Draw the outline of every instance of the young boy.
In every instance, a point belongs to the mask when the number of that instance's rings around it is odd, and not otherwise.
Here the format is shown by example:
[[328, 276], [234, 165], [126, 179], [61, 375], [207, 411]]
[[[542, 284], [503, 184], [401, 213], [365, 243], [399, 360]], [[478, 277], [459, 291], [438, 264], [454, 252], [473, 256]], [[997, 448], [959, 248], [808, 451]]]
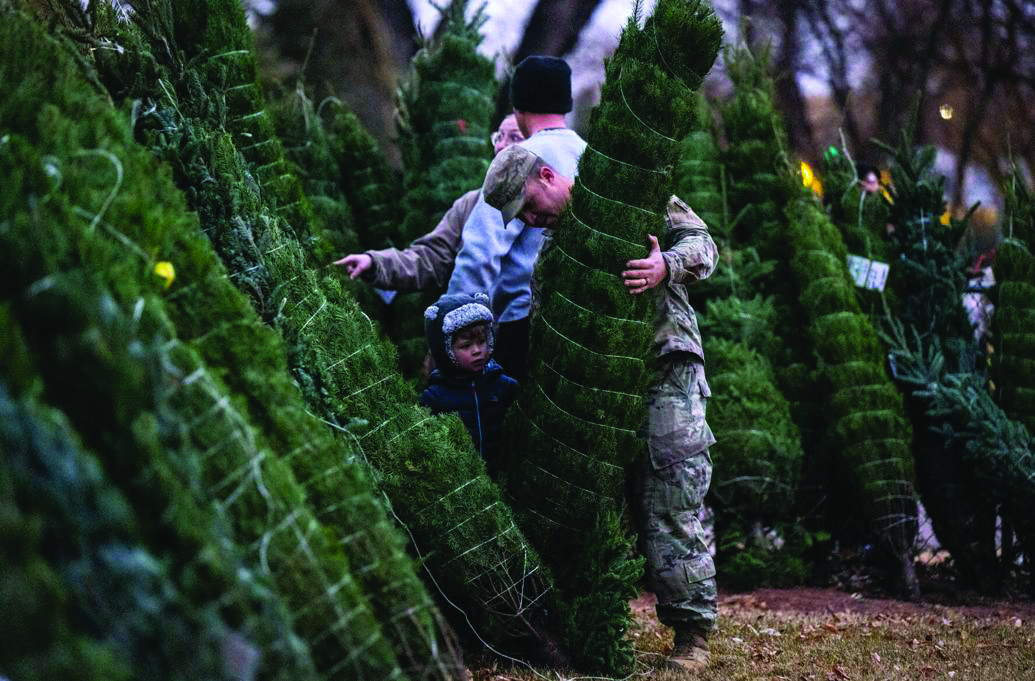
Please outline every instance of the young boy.
[[429, 379], [430, 385], [422, 394], [420, 403], [430, 408], [433, 413], [458, 412], [491, 476], [496, 472], [505, 413], [518, 394], [518, 382], [503, 374], [503, 369], [491, 358], [494, 341], [494, 318], [486, 293], [445, 295], [425, 311], [425, 330], [427, 344], [436, 366]]

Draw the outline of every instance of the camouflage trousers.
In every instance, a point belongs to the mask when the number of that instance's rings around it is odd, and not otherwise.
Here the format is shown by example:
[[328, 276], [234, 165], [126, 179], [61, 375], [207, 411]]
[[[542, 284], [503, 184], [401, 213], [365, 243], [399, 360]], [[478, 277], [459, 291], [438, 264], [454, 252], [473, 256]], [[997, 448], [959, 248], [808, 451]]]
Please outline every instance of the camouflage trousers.
[[714, 564], [705, 542], [700, 513], [711, 479], [712, 464], [708, 448], [715, 440], [705, 420], [706, 399], [710, 394], [702, 363], [689, 353], [679, 353], [665, 360], [648, 393], [647, 453], [637, 465], [633, 476], [630, 501], [636, 513], [640, 549], [645, 557], [647, 587], [656, 594], [658, 619], [666, 625], [687, 624], [705, 631], [714, 630], [717, 616], [717, 598]]

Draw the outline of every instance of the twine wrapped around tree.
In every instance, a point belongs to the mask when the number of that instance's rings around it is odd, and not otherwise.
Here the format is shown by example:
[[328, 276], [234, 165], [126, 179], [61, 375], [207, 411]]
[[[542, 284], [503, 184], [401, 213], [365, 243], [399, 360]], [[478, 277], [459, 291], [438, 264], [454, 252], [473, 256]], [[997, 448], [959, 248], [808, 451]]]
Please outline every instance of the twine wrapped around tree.
[[788, 206], [788, 239], [793, 257], [791, 267], [801, 291], [800, 302], [809, 319], [808, 336], [819, 363], [817, 384], [826, 400], [824, 442], [834, 454], [836, 466], [847, 477], [852, 503], [862, 510], [866, 533], [895, 571], [895, 583], [907, 596], [918, 597], [918, 588], [912, 566], [912, 548], [917, 530], [917, 508], [913, 485], [913, 463], [910, 449], [911, 433], [900, 396], [882, 367], [882, 350], [875, 330], [860, 310], [847, 269], [842, 239], [811, 191]]
[[1006, 220], [1003, 227], [1004, 241], [998, 246], [993, 268], [998, 292], [994, 322], [995, 356], [995, 379], [997, 400], [1009, 417], [1026, 425], [1028, 433], [1035, 433], [1035, 198], [1019, 170], [1015, 170], [1006, 184]]
[[[150, 153], [133, 142], [124, 117], [85, 81], [67, 43], [50, 39], [34, 21], [7, 12], [2, 18], [4, 73], [16, 72], [41, 85], [12, 93], [0, 106], [0, 119], [10, 132], [0, 150], [4, 202], [3, 265], [8, 275], [4, 291], [47, 393], [100, 456], [106, 475], [128, 493], [143, 527], [153, 522], [161, 544], [179, 535], [183, 553], [172, 562], [204, 583], [183, 605], [202, 608], [207, 600], [218, 600], [220, 610], [234, 605], [233, 597], [223, 603], [220, 590], [234, 587], [215, 576], [229, 572], [241, 581], [252, 572], [270, 593], [271, 606], [289, 614], [292, 631], [279, 632], [295, 650], [272, 651], [270, 673], [277, 674], [278, 655], [311, 660], [311, 673], [299, 666], [285, 670], [288, 676], [373, 679], [405, 677], [386, 631], [398, 633], [392, 620], [379, 621], [380, 606], [392, 600], [374, 577], [379, 564], [392, 565], [391, 584], [420, 598], [423, 592], [399, 539], [389, 540], [391, 529], [361, 470], [341, 457], [347, 448], [307, 413], [286, 369], [286, 349], [273, 331], [262, 325], [243, 295], [235, 289], [167, 174], [159, 173]], [[317, 501], [325, 483], [339, 495], [355, 497], [354, 514], [335, 517], [336, 528], [324, 523], [330, 509]], [[206, 512], [224, 522], [232, 537], [204, 536]], [[130, 665], [178, 668], [177, 659], [163, 664], [146, 651]], [[355, 547], [366, 531], [378, 536], [371, 554]], [[434, 622], [427, 596], [414, 610], [418, 619]], [[241, 552], [242, 568], [216, 560], [230, 550]], [[320, 476], [299, 477], [320, 462]], [[232, 545], [205, 546], [209, 540], [236, 543]], [[385, 599], [375, 608], [366, 594]], [[337, 539], [357, 532], [345, 545]]]
[[627, 599], [639, 568], [626, 556], [627, 546], [618, 523], [623, 507], [624, 468], [644, 453], [637, 430], [646, 417], [643, 405], [654, 326], [654, 301], [651, 295], [631, 296], [618, 277], [627, 260], [646, 257], [649, 234], [664, 239], [666, 207], [674, 186], [672, 171], [679, 159], [680, 141], [693, 122], [693, 94], [714, 62], [722, 37], [721, 23], [703, 1], [661, 0], [641, 28], [638, 10], [624, 30], [614, 56], [608, 61], [600, 105], [592, 113], [587, 148], [581, 159], [570, 202], [535, 271], [542, 290], [541, 304], [532, 320], [529, 379], [508, 418], [510, 448], [504, 484], [518, 510], [523, 528], [548, 560], [570, 604], [565, 632], [571, 652], [582, 665], [610, 672], [628, 668], [632, 658], [622, 637], [627, 621]]
[[[209, 4], [206, 30], [191, 23], [192, 12], [185, 10], [173, 27], [147, 21], [163, 12], [135, 14], [138, 44], [150, 54], [177, 35], [192, 61], [161, 64], [164, 87], [134, 94], [157, 102], [154, 108], [173, 124], [163, 131], [145, 130], [141, 135], [154, 154], [173, 165], [177, 181], [187, 191], [234, 285], [247, 293], [256, 311], [287, 343], [290, 370], [304, 396], [306, 410], [340, 437], [343, 458], [363, 467], [389, 500], [394, 517], [403, 524], [439, 590], [462, 611], [480, 635], [498, 644], [516, 637], [543, 637], [539, 624], [550, 592], [550, 578], [519, 530], [456, 415], [433, 417], [417, 404], [411, 387], [396, 370], [395, 349], [377, 335], [370, 320], [343, 290], [337, 278], [326, 275], [307, 221], [289, 223], [284, 216], [303, 216], [309, 199], [303, 194], [282, 194], [275, 190], [299, 185], [293, 175], [276, 185], [256, 183], [252, 158], [238, 149], [262, 150], [261, 164], [277, 164], [283, 149], [277, 137], [258, 138], [264, 128], [226, 130], [222, 121], [249, 121], [257, 127], [265, 118], [264, 101], [244, 98], [223, 117], [209, 115], [208, 103], [255, 79], [253, 53], [241, 7], [228, 0], [217, 14]], [[381, 615], [391, 622], [397, 648], [410, 656], [406, 666], [431, 677], [451, 674], [449, 631], [423, 591], [402, 568], [370, 569], [357, 570], [368, 582]], [[348, 517], [350, 507], [331, 486], [310, 489], [318, 506]], [[207, 65], [213, 60], [233, 66], [208, 79]], [[205, 42], [219, 35], [241, 36], [241, 44]], [[225, 31], [210, 30], [217, 15], [230, 25]], [[126, 60], [138, 59], [138, 52], [126, 52]], [[297, 458], [291, 465], [309, 467]]]
[[[426, 39], [412, 60], [410, 72], [397, 92], [397, 125], [404, 166], [405, 193], [402, 200], [404, 218], [390, 235], [399, 249], [431, 231], [458, 198], [481, 185], [491, 159], [490, 122], [497, 86], [494, 62], [477, 52], [483, 39], [481, 30], [487, 20], [483, 4], [467, 19], [468, 0], [452, 0], [440, 8], [441, 22], [434, 37]], [[423, 368], [426, 351], [422, 312], [445, 291], [435, 290], [400, 293], [386, 310], [386, 331], [398, 349], [401, 371], [409, 378], [416, 377]]]

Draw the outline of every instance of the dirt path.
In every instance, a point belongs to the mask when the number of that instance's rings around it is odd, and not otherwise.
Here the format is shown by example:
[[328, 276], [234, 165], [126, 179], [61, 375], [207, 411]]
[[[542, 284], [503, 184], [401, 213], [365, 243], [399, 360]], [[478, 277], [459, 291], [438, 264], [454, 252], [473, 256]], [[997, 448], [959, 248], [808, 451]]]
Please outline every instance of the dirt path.
[[1013, 619], [1018, 618], [1027, 623], [1035, 619], [1035, 602], [996, 600], [979, 597], [949, 598], [930, 595], [928, 601], [912, 602], [883, 598], [873, 598], [829, 588], [811, 588], [801, 587], [790, 589], [760, 589], [752, 592], [739, 594], [721, 594], [719, 603], [720, 611], [728, 612], [745, 609], [779, 612], [795, 612], [803, 614], [848, 613], [863, 615], [883, 614], [905, 616], [931, 614], [953, 611], [961, 616], [977, 618]]

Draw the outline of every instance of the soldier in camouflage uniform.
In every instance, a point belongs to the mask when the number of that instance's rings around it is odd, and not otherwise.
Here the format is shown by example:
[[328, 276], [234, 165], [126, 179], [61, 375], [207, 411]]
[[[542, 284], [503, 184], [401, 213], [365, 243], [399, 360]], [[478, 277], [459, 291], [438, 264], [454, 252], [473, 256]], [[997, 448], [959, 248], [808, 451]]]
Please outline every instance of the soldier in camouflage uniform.
[[[630, 486], [642, 553], [646, 557], [647, 586], [656, 594], [658, 619], [675, 630], [675, 646], [669, 663], [678, 670], [698, 671], [707, 666], [709, 657], [707, 639], [717, 624], [717, 599], [714, 564], [705, 542], [699, 515], [711, 480], [711, 459], [707, 448], [716, 441], [705, 419], [706, 400], [710, 393], [705, 375], [703, 349], [696, 316], [688, 300], [686, 284], [711, 276], [719, 254], [704, 222], [683, 201], [673, 196], [667, 205], [665, 251], [653, 235], [649, 257], [628, 262], [622, 276], [631, 295], [653, 290], [656, 303], [655, 372], [648, 391], [647, 456], [641, 459]], [[529, 226], [553, 227], [569, 199], [573, 180], [558, 173], [527, 149], [515, 146], [501, 153], [490, 166], [483, 189], [487, 203], [502, 210], [505, 223], [517, 215]], [[538, 301], [538, 291], [533, 278], [533, 308]], [[543, 249], [550, 248], [550, 239], [544, 240]]]

